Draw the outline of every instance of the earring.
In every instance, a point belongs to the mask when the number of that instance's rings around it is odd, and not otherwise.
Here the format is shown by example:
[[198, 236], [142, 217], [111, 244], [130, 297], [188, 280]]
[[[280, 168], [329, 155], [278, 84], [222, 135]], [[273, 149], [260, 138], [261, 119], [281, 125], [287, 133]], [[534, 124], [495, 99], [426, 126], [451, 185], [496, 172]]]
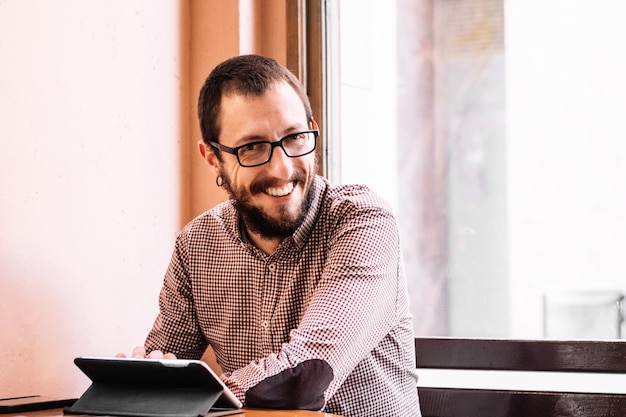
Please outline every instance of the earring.
[[222, 187], [224, 183], [223, 178], [221, 175], [218, 175], [216, 178], [216, 184], [218, 187]]

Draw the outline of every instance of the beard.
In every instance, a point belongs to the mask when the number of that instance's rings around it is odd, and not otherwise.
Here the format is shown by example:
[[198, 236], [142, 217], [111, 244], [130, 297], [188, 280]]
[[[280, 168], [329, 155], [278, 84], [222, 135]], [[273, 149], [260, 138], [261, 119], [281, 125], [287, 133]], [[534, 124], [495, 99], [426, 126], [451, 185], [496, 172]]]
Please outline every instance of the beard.
[[253, 205], [251, 201], [254, 194], [261, 193], [273, 184], [271, 179], [265, 179], [254, 182], [250, 186], [250, 191], [234, 187], [231, 180], [222, 169], [220, 173], [223, 179], [223, 185], [234, 202], [235, 207], [241, 215], [244, 223], [248, 231], [258, 234], [264, 239], [285, 238], [292, 235], [303, 222], [311, 203], [313, 192], [312, 187], [313, 175], [307, 177], [305, 173], [301, 171], [295, 172], [290, 181], [295, 182], [294, 187], [304, 184], [304, 198], [294, 213], [284, 206], [278, 207], [276, 218], [272, 216], [260, 207]]

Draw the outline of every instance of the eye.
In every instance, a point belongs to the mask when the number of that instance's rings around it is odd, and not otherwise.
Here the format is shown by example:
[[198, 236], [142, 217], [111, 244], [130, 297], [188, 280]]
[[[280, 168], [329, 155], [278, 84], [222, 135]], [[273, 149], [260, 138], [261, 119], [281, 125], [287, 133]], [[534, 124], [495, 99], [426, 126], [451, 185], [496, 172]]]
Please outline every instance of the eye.
[[240, 149], [241, 152], [252, 152], [260, 150], [264, 148], [266, 144], [262, 142], [254, 142], [242, 146]]
[[289, 135], [283, 139], [286, 141], [288, 141], [295, 142], [305, 140], [307, 136], [305, 133], [294, 133], [296, 134]]

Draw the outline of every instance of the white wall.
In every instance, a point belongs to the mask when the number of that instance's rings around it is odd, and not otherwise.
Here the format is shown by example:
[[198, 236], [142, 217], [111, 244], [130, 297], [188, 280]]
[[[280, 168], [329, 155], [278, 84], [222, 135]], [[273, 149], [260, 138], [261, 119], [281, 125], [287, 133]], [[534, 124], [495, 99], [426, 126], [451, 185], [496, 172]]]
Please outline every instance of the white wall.
[[71, 363], [78, 355], [112, 355], [142, 343], [157, 311], [157, 296], [179, 224], [179, 20], [178, 1], [124, 0], [3, 0], [0, 7], [0, 398], [27, 395], [79, 396], [89, 381]]

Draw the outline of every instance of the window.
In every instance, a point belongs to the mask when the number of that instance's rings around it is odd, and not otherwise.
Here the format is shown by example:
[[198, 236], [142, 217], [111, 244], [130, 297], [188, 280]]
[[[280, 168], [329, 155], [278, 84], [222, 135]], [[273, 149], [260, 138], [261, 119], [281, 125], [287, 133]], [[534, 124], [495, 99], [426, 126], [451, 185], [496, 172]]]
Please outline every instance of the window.
[[[398, 212], [417, 334], [474, 337], [548, 338], [546, 323], [553, 320], [572, 331], [562, 337], [620, 337], [619, 299], [626, 290], [626, 264], [621, 253], [626, 246], [626, 187], [621, 169], [626, 165], [626, 108], [622, 99], [626, 86], [626, 49], [626, 28], [621, 21], [626, 5], [618, 2], [581, 0], [562, 2], [483, 0], [399, 0], [395, 2], [346, 0], [327, 6], [329, 43], [337, 50], [331, 97], [334, 108], [327, 123], [338, 127], [330, 140], [329, 175], [334, 182], [364, 182], [387, 198]], [[549, 307], [563, 299], [562, 309]]]

